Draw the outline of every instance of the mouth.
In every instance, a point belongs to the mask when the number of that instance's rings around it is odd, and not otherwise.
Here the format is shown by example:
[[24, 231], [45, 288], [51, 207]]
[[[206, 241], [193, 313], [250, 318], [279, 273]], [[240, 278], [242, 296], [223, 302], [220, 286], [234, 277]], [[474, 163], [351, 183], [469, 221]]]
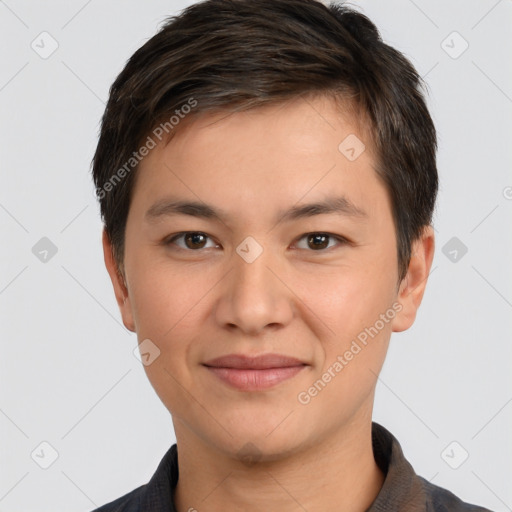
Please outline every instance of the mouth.
[[278, 354], [268, 354], [256, 357], [234, 354], [225, 356], [208, 361], [203, 364], [210, 372], [226, 384], [237, 389], [244, 391], [257, 391], [271, 388], [282, 382], [289, 379], [305, 369], [308, 365], [298, 359]]

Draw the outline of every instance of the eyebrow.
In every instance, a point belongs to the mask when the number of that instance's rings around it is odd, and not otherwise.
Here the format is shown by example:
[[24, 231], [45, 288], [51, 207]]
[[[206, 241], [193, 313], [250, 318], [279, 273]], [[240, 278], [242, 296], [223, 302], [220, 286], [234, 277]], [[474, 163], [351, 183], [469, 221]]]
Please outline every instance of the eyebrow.
[[[284, 222], [288, 222], [302, 218], [306, 218], [322, 214], [336, 214], [355, 218], [364, 219], [368, 218], [368, 214], [344, 196], [338, 196], [334, 197], [328, 197], [321, 201], [305, 204], [296, 205], [286, 210], [279, 212], [276, 218], [276, 223]], [[209, 205], [203, 202], [195, 201], [164, 199], [153, 204], [146, 212], [145, 217], [150, 223], [164, 217], [179, 215], [186, 215], [201, 218], [219, 221], [224, 223], [228, 216], [227, 212]]]

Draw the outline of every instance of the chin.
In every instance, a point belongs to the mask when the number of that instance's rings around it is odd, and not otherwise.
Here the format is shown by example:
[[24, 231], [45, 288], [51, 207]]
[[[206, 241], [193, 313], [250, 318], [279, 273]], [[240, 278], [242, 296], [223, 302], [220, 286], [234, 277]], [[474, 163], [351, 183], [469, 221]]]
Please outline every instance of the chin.
[[226, 455], [234, 459], [238, 459], [245, 464], [250, 465], [259, 463], [272, 462], [285, 459], [292, 454], [298, 452], [306, 443], [305, 432], [302, 428], [299, 432], [293, 432], [294, 429], [299, 427], [289, 424], [287, 429], [281, 425], [276, 428], [279, 423], [274, 421], [262, 422], [253, 419], [252, 424], [245, 425], [236, 430], [232, 428], [228, 431], [233, 435], [228, 439], [224, 438], [219, 447]]

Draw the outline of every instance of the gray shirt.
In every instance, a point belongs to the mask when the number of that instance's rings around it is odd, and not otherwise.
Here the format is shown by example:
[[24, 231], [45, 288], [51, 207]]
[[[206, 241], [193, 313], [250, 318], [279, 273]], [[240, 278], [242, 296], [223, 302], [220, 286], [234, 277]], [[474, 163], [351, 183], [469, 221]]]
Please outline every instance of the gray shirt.
[[[372, 426], [372, 439], [374, 456], [377, 464], [386, 476], [383, 485], [375, 500], [365, 512], [492, 512], [485, 508], [463, 502], [452, 493], [429, 482], [416, 474], [411, 465], [405, 458], [397, 439], [386, 429], [373, 421]], [[179, 477], [177, 445], [175, 444], [169, 448], [149, 482], [110, 503], [91, 512], [176, 512], [174, 504], [174, 491]]]

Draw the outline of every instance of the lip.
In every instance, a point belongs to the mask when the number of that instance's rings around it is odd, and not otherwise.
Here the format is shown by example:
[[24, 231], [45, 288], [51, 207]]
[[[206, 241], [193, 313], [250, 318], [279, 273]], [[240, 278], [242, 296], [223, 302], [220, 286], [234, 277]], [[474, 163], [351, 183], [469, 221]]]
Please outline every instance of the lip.
[[271, 353], [253, 357], [241, 354], [231, 354], [213, 359], [202, 364], [211, 367], [217, 367], [239, 369], [249, 369], [258, 370], [276, 368], [283, 368], [304, 365], [305, 363], [295, 358], [279, 354]]
[[247, 391], [254, 391], [267, 389], [273, 387], [282, 382], [289, 379], [304, 369], [308, 365], [298, 359], [278, 354], [269, 354], [253, 357], [235, 354], [225, 356], [210, 360], [203, 364], [210, 372], [227, 384], [240, 390]]

